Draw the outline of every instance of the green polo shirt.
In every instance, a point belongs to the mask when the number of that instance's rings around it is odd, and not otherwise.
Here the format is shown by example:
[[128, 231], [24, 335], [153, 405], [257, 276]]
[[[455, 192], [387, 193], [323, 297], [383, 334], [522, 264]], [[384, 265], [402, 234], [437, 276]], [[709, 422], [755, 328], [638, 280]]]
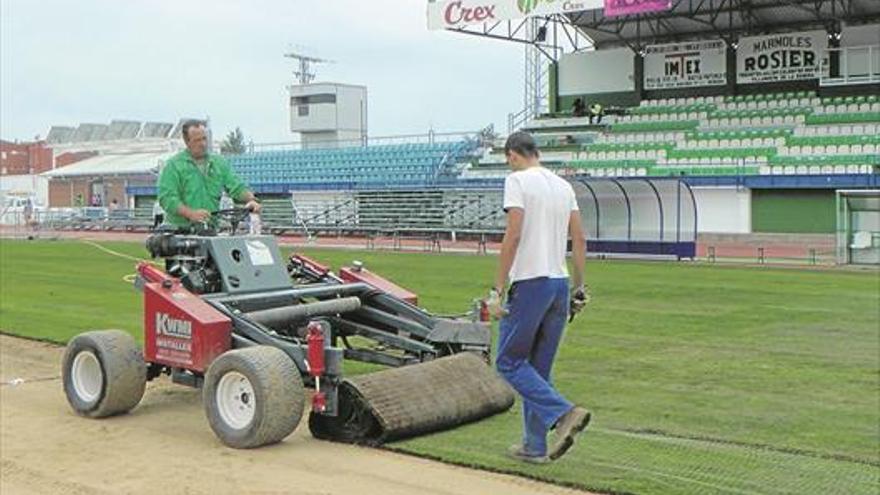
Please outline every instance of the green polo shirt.
[[165, 212], [165, 221], [177, 226], [188, 226], [191, 222], [177, 213], [177, 208], [182, 204], [192, 209], [202, 209], [212, 212], [218, 210], [222, 193], [224, 189], [232, 200], [238, 201], [242, 193], [248, 190], [247, 186], [235, 175], [226, 159], [217, 154], [207, 154], [202, 165], [197, 164], [188, 150], [184, 150], [167, 160], [161, 173], [158, 184], [158, 199]]

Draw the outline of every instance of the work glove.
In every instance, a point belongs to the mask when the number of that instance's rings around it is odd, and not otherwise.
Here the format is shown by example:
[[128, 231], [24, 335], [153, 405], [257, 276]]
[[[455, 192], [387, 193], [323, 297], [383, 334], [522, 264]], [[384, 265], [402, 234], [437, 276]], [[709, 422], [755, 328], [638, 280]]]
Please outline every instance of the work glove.
[[251, 200], [246, 203], [245, 207], [253, 213], [258, 215], [261, 213], [262, 209], [262, 205], [258, 202], [255, 200]]
[[570, 297], [569, 319], [569, 323], [573, 321], [575, 317], [591, 300], [591, 296], [587, 287], [583, 285], [581, 285], [572, 290]]
[[507, 310], [503, 307], [501, 293], [497, 290], [493, 288], [490, 291], [486, 302], [491, 316], [496, 319], [500, 319], [508, 314]]

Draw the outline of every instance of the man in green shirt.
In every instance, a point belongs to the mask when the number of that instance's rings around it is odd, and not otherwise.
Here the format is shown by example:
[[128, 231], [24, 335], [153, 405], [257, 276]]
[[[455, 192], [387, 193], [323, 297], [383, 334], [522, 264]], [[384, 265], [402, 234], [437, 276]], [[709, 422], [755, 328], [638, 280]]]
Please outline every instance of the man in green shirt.
[[182, 136], [187, 148], [169, 159], [162, 170], [158, 185], [158, 198], [161, 206], [165, 213], [165, 221], [179, 227], [185, 227], [195, 223], [211, 223], [211, 212], [219, 210], [221, 194], [224, 190], [234, 200], [243, 204], [253, 212], [259, 214], [261, 207], [254, 195], [232, 170], [226, 159], [221, 156], [207, 152], [207, 137], [204, 122], [188, 121], [182, 127]]

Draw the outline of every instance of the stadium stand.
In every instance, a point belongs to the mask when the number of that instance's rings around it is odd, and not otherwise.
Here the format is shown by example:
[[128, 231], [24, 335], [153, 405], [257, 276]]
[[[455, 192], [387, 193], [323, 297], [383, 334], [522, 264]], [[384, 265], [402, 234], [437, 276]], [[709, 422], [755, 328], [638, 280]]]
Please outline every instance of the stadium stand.
[[359, 187], [424, 185], [434, 183], [446, 175], [456, 173], [456, 165], [470, 155], [478, 146], [475, 141], [466, 141], [439, 143], [414, 143], [341, 148], [263, 151], [230, 156], [231, 164], [244, 180], [255, 186], [266, 185], [289, 184], [299, 188], [314, 188], [333, 189], [348, 186]]
[[[861, 174], [876, 173], [880, 164], [880, 95], [819, 98], [814, 92], [802, 91], [729, 96], [673, 98], [642, 101], [638, 107], [631, 108], [600, 132], [587, 132], [582, 120], [550, 115], [541, 117], [526, 127], [544, 146], [544, 161], [549, 166], [597, 176], [620, 177], [632, 176], [780, 174]], [[489, 153], [474, 167], [465, 172], [464, 178], [489, 178], [503, 176], [503, 155], [496, 149]], [[578, 135], [578, 140], [569, 139], [568, 135]]]

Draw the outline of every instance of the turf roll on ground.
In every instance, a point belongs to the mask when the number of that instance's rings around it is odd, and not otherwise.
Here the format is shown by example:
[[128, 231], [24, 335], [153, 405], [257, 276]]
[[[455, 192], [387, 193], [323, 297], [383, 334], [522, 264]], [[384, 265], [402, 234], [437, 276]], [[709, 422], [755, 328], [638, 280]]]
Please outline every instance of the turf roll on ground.
[[344, 442], [376, 445], [389, 441], [445, 429], [481, 419], [507, 410], [514, 404], [514, 395], [508, 385], [478, 355], [466, 352], [424, 363], [352, 377], [345, 380], [339, 391], [339, 415], [333, 418], [312, 413], [309, 423], [313, 435], [318, 438]]

